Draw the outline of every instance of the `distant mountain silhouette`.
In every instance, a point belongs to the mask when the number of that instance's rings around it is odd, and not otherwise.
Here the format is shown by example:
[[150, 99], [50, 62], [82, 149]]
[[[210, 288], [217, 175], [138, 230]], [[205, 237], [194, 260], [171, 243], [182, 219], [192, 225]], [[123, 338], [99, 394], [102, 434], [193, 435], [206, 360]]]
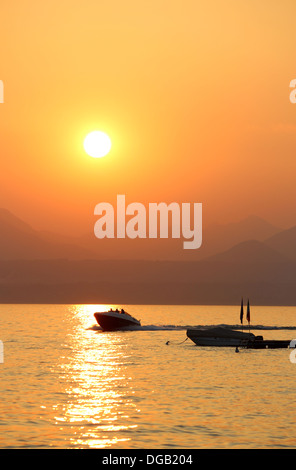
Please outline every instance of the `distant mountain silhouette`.
[[262, 241], [278, 233], [281, 229], [256, 216], [250, 216], [238, 222], [222, 225], [203, 227], [203, 239], [202, 246], [196, 250], [183, 250], [183, 239], [136, 239], [132, 240], [128, 239], [105, 239], [99, 240], [94, 237], [93, 233], [88, 234], [77, 239], [77, 243], [86, 248], [90, 249], [95, 253], [97, 258], [112, 259], [143, 259], [172, 260], [200, 260], [212, 255], [226, 250], [244, 241], [251, 240], [255, 240]]
[[236, 245], [240, 244], [242, 242], [252, 240], [263, 241], [283, 230], [256, 216], [252, 215], [237, 222], [222, 225], [212, 226], [205, 230], [203, 245], [200, 251], [201, 258], [207, 257], [213, 254], [225, 251]]
[[240, 243], [225, 251], [207, 258], [208, 261], [215, 262], [233, 262], [239, 265], [253, 264], [255, 265], [259, 263], [284, 263], [288, 261], [289, 257], [282, 254], [277, 251], [269, 246], [264, 242], [259, 241], [255, 240], [249, 240]]
[[279, 253], [262, 242], [251, 240], [239, 244], [224, 252], [212, 256], [200, 261], [199, 266], [203, 273], [203, 279], [209, 282], [220, 281], [224, 281], [230, 284], [234, 284], [237, 282], [263, 282], [292, 283], [296, 282], [296, 261]]
[[229, 304], [237, 303], [242, 295], [252, 297], [252, 303], [271, 305], [294, 305], [296, 301], [296, 261], [289, 260], [261, 242], [244, 242], [228, 251], [203, 260], [190, 262], [184, 261], [88, 260], [2, 260], [0, 264], [0, 301], [9, 303], [14, 302], [43, 303], [106, 303], [172, 303], [188, 304], [192, 303]]
[[[271, 305], [296, 305], [296, 260], [295, 245], [296, 227], [276, 233], [278, 229], [256, 217], [252, 217], [238, 223], [217, 227], [205, 237], [210, 255], [195, 260], [193, 256], [182, 259], [174, 260], [173, 245], [169, 245], [169, 240], [139, 240], [137, 256], [149, 253], [150, 259], [100, 259], [107, 258], [115, 246], [124, 251], [123, 255], [132, 257], [132, 251], [126, 252], [121, 240], [105, 240], [108, 244], [103, 244], [93, 236], [91, 245], [80, 246], [81, 240], [48, 232], [39, 232], [4, 209], [0, 209], [0, 302], [55, 303], [142, 303], [217, 304], [221, 303], [232, 304], [239, 302], [242, 295], [252, 297], [252, 303]], [[166, 256], [172, 256], [170, 260], [155, 260], [152, 254], [159, 253], [160, 247], [167, 249]], [[252, 236], [255, 232], [257, 239], [240, 240], [246, 236]], [[129, 242], [129, 247], [133, 247], [136, 240], [122, 240]], [[219, 246], [228, 247], [217, 252]], [[147, 245], [150, 241], [156, 244]], [[95, 250], [95, 242], [99, 248]], [[230, 242], [235, 244], [229, 247]]]
[[0, 222], [1, 232], [6, 230], [8, 231], [14, 229], [14, 230], [18, 230], [21, 232], [32, 233], [34, 232], [33, 228], [22, 220], [11, 213], [11, 212], [4, 208], [0, 208]]
[[62, 235], [46, 231], [37, 231], [5, 209], [0, 209], [0, 259], [55, 259], [59, 258], [76, 259], [112, 259], [181, 260], [188, 261], [199, 260], [228, 249], [239, 243], [252, 239], [261, 241], [278, 233], [280, 229], [255, 216], [251, 216], [236, 223], [203, 228], [203, 242], [201, 248], [194, 250], [184, 250], [182, 239], [107, 239], [97, 240], [92, 230], [84, 236], [74, 238], [70, 236]]
[[0, 209], [0, 259], [28, 259], [32, 260], [37, 259], [67, 258], [72, 259], [81, 259], [90, 258], [95, 255], [91, 251], [79, 246], [76, 246], [68, 242], [61, 241], [61, 242], [47, 240], [44, 234], [40, 233], [5, 209]]
[[296, 226], [280, 232], [269, 238], [265, 241], [266, 245], [276, 250], [283, 255], [296, 260]]

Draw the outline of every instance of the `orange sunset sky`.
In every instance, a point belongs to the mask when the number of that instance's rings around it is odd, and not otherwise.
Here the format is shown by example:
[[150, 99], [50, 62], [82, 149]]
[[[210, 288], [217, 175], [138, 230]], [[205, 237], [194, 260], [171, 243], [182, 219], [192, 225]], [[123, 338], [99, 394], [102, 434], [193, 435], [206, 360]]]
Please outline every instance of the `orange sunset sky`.
[[[0, 12], [0, 78], [4, 84], [4, 103], [0, 105], [1, 170], [0, 177], [0, 205], [37, 228], [75, 235], [92, 231], [96, 218], [93, 214], [95, 204], [105, 201], [115, 203], [117, 194], [125, 194], [128, 202], [202, 202], [204, 224], [235, 222], [253, 213], [284, 228], [295, 224], [296, 175], [296, 106], [290, 103], [290, 81], [296, 77], [295, 57], [296, 49], [296, 0], [152, 0], [148, 1], [128, 0], [54, 0], [43, 2], [35, 0], [1, 1]], [[94, 129], [104, 130], [112, 140], [112, 151], [103, 159], [88, 157], [83, 148], [83, 138]]]

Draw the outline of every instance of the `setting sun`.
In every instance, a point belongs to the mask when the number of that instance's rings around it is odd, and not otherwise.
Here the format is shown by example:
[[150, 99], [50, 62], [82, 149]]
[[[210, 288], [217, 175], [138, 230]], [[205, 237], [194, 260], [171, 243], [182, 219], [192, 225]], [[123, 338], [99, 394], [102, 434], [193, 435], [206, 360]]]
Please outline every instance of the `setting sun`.
[[97, 158], [103, 157], [109, 153], [111, 148], [111, 141], [108, 135], [101, 131], [93, 131], [86, 136], [84, 140], [84, 148], [87, 154], [92, 157]]

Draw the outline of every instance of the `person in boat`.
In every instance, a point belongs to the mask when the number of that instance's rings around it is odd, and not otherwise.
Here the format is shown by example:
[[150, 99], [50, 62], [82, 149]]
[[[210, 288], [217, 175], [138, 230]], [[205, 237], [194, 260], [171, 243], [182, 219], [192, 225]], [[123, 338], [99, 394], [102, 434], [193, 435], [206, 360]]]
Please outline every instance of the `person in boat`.
[[119, 313], [119, 311], [117, 307], [115, 311], [117, 313]]
[[125, 313], [124, 308], [123, 310], [122, 308], [120, 313], [124, 314]]

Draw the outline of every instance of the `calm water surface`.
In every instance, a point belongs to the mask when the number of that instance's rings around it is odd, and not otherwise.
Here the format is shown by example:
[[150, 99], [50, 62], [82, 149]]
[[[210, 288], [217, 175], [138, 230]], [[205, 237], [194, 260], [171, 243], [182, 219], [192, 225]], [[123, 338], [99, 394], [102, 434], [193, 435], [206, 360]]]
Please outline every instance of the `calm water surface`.
[[[186, 340], [186, 326], [226, 324], [237, 325], [239, 321], [239, 307], [211, 306], [124, 306], [126, 310], [141, 320], [142, 328], [136, 331], [116, 332], [102, 332], [95, 323], [93, 313], [106, 307], [90, 305], [0, 305], [0, 338], [4, 344], [4, 363], [0, 365], [0, 425], [0, 448], [123, 448], [127, 449], [168, 448], [296, 448], [295, 395], [296, 364], [291, 363], [289, 349], [269, 350], [242, 350], [237, 355], [232, 348], [203, 348], [195, 346], [190, 340]], [[264, 331], [254, 332], [263, 335], [265, 339], [291, 339], [296, 337], [296, 307], [253, 307], [251, 311], [251, 324], [271, 327]]]

